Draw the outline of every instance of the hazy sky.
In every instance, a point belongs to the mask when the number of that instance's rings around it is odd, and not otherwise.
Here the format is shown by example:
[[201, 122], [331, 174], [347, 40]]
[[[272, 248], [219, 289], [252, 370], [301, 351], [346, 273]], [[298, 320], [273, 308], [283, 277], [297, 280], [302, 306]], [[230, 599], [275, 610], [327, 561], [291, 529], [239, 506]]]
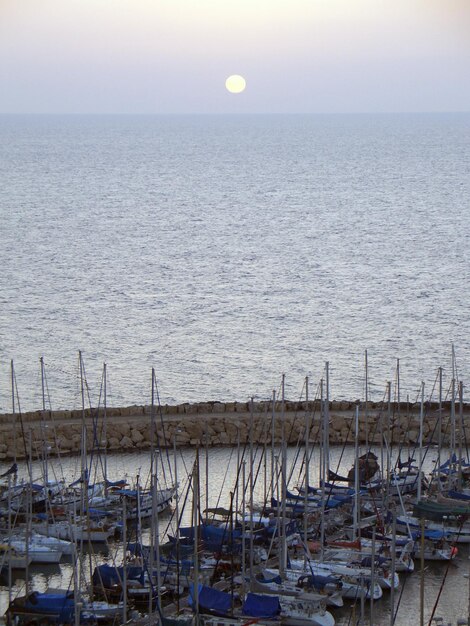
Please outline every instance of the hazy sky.
[[[225, 113], [435, 111], [470, 111], [470, 0], [0, 0], [0, 113]], [[228, 74], [243, 74], [248, 84], [243, 94], [228, 94], [224, 85]]]

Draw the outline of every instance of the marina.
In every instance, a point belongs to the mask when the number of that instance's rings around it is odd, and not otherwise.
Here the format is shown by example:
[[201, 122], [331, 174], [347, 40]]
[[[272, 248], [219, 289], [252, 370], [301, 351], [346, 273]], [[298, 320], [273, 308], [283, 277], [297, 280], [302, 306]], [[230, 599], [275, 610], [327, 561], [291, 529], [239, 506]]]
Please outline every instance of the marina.
[[[297, 626], [374, 625], [463, 624], [468, 611], [470, 571], [467, 519], [470, 512], [469, 469], [462, 417], [466, 410], [455, 390], [433, 429], [424, 430], [424, 392], [417, 410], [419, 427], [417, 441], [389, 444], [392, 404], [387, 412], [368, 405], [370, 424], [379, 424], [379, 438], [372, 426], [363, 438], [364, 404], [354, 404], [349, 440], [340, 446], [330, 441], [330, 402], [321, 397], [319, 404], [297, 403], [296, 419], [302, 423], [295, 445], [286, 442], [289, 420], [281, 389], [278, 402], [262, 415], [264, 438], [254, 428], [254, 412], [251, 406], [251, 425], [235, 445], [216, 446], [203, 436], [191, 445], [180, 445], [175, 435], [171, 446], [161, 446], [157, 433], [173, 422], [152, 404], [149, 413], [150, 445], [127, 453], [108, 450], [99, 432], [113, 429], [113, 418], [99, 410], [82, 422], [81, 453], [64, 456], [51, 446], [42, 447], [42, 455], [32, 455], [31, 439], [17, 414], [30, 457], [0, 464], [0, 525], [2, 534], [0, 612], [8, 624], [147, 624], [219, 620], [241, 624], [251, 620]], [[280, 442], [274, 436], [277, 431], [284, 435]]]

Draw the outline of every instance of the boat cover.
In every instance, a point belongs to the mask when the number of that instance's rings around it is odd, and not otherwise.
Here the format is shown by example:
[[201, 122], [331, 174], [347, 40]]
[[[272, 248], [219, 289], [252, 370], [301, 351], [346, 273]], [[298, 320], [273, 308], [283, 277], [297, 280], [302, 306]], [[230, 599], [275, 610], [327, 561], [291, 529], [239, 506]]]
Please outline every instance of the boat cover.
[[74, 596], [73, 592], [64, 591], [59, 593], [47, 593], [33, 592], [26, 597], [21, 598], [17, 598], [10, 604], [9, 611], [14, 614], [16, 609], [23, 614], [26, 612], [33, 615], [52, 615], [57, 616], [57, 622], [69, 622], [73, 620], [74, 612]]
[[[124, 575], [124, 567], [116, 567], [106, 564], [104, 564], [99, 566], [95, 567], [92, 577], [93, 584], [97, 585], [101, 585], [105, 588], [110, 588], [114, 585], [122, 584]], [[126, 571], [126, 579], [140, 582], [143, 586], [144, 582], [145, 571], [143, 567], [139, 566], [127, 566]]]
[[[446, 537], [446, 535], [443, 531], [439, 530], [433, 530], [425, 529], [424, 534], [425, 539], [433, 540], [437, 541], [442, 539]], [[415, 541], [421, 538], [421, 531], [415, 531], [411, 533], [412, 537]]]
[[301, 586], [313, 587], [318, 590], [322, 590], [328, 585], [333, 585], [339, 588], [343, 587], [340, 578], [328, 575], [310, 574], [300, 576], [298, 581], [298, 585]]
[[273, 618], [279, 615], [281, 609], [279, 599], [277, 596], [265, 595], [261, 595], [252, 593], [248, 593], [243, 604], [242, 611], [243, 615], [251, 617], [262, 618]]
[[448, 497], [454, 499], [466, 501], [470, 501], [470, 495], [466, 494], [463, 493], [458, 491], [450, 490], [448, 493]]
[[[232, 602], [231, 594], [206, 585], [198, 584], [198, 606], [217, 615], [228, 615], [230, 611]], [[190, 594], [188, 599], [188, 603], [190, 606], [194, 606], [194, 585], [191, 583], [189, 590]]]

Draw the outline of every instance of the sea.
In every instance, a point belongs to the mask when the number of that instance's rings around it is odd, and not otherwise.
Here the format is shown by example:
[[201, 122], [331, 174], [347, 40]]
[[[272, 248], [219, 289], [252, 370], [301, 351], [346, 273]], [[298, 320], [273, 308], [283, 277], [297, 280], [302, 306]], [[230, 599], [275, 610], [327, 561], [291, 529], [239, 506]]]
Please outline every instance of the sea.
[[80, 407], [79, 350], [83, 356], [90, 404], [99, 403], [103, 366], [107, 363], [107, 405], [147, 404], [151, 391], [151, 367], [155, 368], [161, 403], [269, 399], [284, 375], [288, 399], [301, 398], [307, 376], [313, 398], [329, 370], [330, 398], [382, 400], [389, 380], [396, 399], [415, 401], [424, 381], [426, 398], [436, 394], [437, 369], [443, 368], [445, 393], [454, 377], [465, 382], [470, 372], [470, 312], [468, 292], [470, 263], [470, 113], [452, 114], [170, 116], [0, 116], [0, 412], [11, 412], [14, 397], [17, 411], [42, 408], [42, 382], [39, 359], [44, 358], [46, 404], [55, 409]]

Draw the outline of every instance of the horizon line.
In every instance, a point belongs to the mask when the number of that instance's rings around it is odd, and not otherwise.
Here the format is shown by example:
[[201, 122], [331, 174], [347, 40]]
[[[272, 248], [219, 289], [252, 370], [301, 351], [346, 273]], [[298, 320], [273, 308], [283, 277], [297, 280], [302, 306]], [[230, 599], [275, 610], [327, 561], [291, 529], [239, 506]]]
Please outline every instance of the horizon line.
[[114, 116], [155, 117], [198, 116], [202, 117], [215, 116], [328, 116], [339, 116], [346, 115], [350, 116], [373, 115], [459, 115], [470, 114], [470, 109], [466, 110], [452, 110], [394, 111], [327, 111], [305, 112], [200, 112], [102, 112], [22, 112], [0, 111], [0, 116], [32, 116], [68, 116], [72, 117], [85, 116]]

